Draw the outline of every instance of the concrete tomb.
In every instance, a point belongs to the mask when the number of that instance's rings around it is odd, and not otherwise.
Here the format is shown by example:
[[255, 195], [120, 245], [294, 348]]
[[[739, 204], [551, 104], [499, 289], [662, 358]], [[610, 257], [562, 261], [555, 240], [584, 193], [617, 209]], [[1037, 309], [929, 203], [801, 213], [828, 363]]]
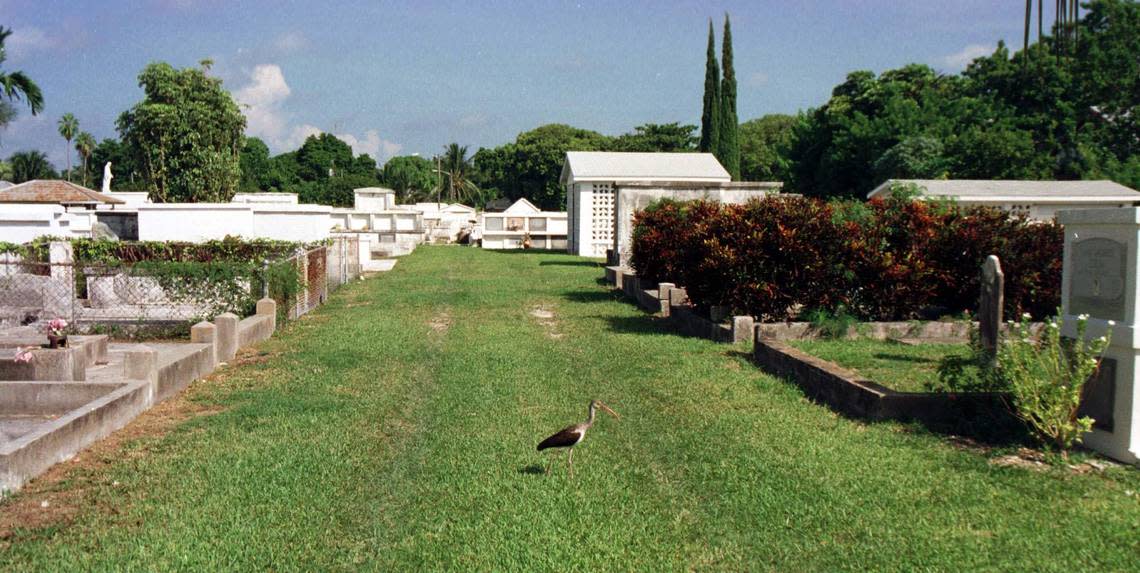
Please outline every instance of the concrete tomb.
[[1086, 387], [1080, 414], [1094, 418], [1093, 430], [1082, 439], [1085, 445], [1121, 461], [1136, 463], [1140, 460], [1140, 320], [1137, 303], [1140, 298], [1140, 208], [1130, 208], [1062, 211], [1057, 218], [1065, 228], [1062, 291], [1062, 312], [1065, 324], [1064, 335], [1075, 336], [1078, 317], [1086, 314], [1088, 318], [1087, 336], [1097, 337], [1111, 331], [1111, 339], [1098, 372]]

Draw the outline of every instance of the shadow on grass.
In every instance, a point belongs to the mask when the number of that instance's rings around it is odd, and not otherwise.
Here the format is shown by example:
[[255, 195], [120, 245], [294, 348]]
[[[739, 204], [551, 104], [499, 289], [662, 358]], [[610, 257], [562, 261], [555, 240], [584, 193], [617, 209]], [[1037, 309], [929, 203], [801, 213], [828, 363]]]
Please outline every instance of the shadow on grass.
[[607, 322], [611, 331], [619, 333], [664, 335], [684, 336], [680, 332], [671, 327], [667, 322], [651, 315], [646, 314], [642, 316], [626, 317], [604, 316], [596, 316]]
[[621, 293], [614, 291], [590, 291], [571, 291], [563, 293], [562, 297], [571, 302], [587, 303], [608, 302], [622, 299]]
[[528, 475], [542, 475], [546, 473], [545, 468], [538, 464], [532, 464], [527, 466], [522, 467], [517, 470], [519, 474]]
[[539, 262], [539, 266], [577, 266], [586, 267], [603, 268], [602, 263], [593, 261], [548, 261], [544, 260]]
[[872, 356], [877, 359], [900, 362], [921, 363], [939, 363], [938, 359], [887, 353], [876, 353]]

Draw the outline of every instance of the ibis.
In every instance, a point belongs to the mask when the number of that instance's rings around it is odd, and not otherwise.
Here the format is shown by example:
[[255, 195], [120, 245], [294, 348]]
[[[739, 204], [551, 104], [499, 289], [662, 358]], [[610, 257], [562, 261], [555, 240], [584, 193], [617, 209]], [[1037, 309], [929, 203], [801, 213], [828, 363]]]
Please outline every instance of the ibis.
[[[589, 405], [587, 421], [569, 426], [548, 437], [540, 442], [537, 447], [538, 452], [550, 448], [567, 448], [569, 472], [571, 479], [573, 476], [573, 467], [572, 462], [573, 448], [585, 438], [587, 432], [594, 424], [597, 407], [603, 409], [617, 419], [621, 418], [615, 411], [599, 400], [592, 400]], [[547, 466], [547, 474], [549, 472], [553, 459]]]

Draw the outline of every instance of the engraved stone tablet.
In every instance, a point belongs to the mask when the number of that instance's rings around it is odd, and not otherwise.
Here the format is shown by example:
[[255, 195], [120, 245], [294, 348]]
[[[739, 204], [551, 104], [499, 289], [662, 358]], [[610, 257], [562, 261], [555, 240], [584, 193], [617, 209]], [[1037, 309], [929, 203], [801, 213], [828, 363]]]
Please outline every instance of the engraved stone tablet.
[[1070, 274], [1070, 298], [1069, 305], [1070, 313], [1076, 315], [1085, 314], [1102, 319], [1123, 321], [1125, 317], [1125, 301], [1127, 258], [1127, 245], [1105, 238], [1094, 238], [1074, 243], [1071, 256], [1072, 264], [1067, 270]]

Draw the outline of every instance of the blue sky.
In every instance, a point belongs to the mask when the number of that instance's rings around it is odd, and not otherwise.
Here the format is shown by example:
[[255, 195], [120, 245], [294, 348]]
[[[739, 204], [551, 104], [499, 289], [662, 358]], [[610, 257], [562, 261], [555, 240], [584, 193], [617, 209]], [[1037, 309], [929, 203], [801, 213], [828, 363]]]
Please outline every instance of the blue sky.
[[59, 116], [70, 111], [98, 139], [115, 136], [114, 119], [141, 98], [136, 76], [149, 61], [166, 61], [182, 68], [211, 57], [213, 72], [246, 108], [249, 134], [264, 138], [274, 153], [295, 149], [308, 134], [326, 130], [379, 159], [412, 152], [430, 156], [452, 140], [475, 148], [502, 144], [543, 123], [562, 122], [616, 136], [646, 122], [700, 122], [708, 18], [714, 18], [719, 41], [724, 12], [732, 16], [740, 120], [819, 106], [848, 72], [858, 69], [881, 71], [917, 61], [947, 72], [960, 71], [971, 56], [989, 52], [1000, 39], [1019, 44], [1024, 4], [1014, 0], [883, 0], [695, 2], [552, 1], [363, 2], [180, 0], [98, 1], [0, 0], [0, 24], [13, 29], [5, 70], [25, 70], [44, 89], [46, 110], [35, 119], [25, 111], [0, 136], [0, 158], [24, 149], [41, 149], [62, 168], [66, 146], [54, 128]]

